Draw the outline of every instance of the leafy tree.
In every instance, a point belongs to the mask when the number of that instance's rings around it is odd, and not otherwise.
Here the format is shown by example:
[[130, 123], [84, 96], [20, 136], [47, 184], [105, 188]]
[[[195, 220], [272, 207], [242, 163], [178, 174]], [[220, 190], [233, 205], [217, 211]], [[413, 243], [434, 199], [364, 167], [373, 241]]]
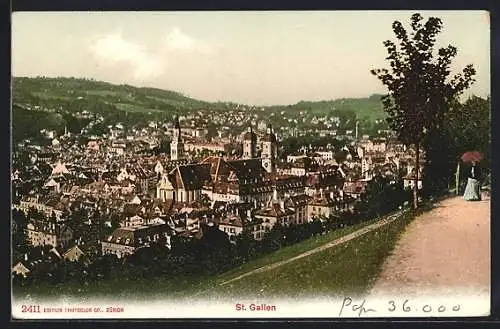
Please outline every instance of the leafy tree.
[[407, 31], [399, 21], [394, 21], [392, 27], [399, 45], [392, 41], [388, 40], [384, 42], [388, 55], [387, 59], [390, 64], [390, 69], [375, 69], [370, 71], [390, 90], [382, 99], [384, 108], [387, 113], [387, 121], [391, 129], [395, 131], [399, 139], [407, 145], [412, 145], [415, 149], [416, 175], [413, 196], [413, 207], [418, 208], [418, 176], [420, 156], [420, 149], [428, 132], [432, 132], [442, 127], [445, 114], [450, 106], [458, 97], [474, 80], [475, 71], [472, 65], [467, 65], [463, 70], [462, 74], [457, 74], [449, 79], [451, 62], [457, 53], [457, 48], [450, 45], [439, 49], [437, 56], [433, 55], [437, 35], [441, 32], [442, 22], [440, 18], [430, 17], [424, 24], [422, 15], [417, 13], [411, 16], [411, 33]]
[[449, 137], [449, 142], [448, 149], [453, 149], [454, 153], [454, 157], [452, 167], [456, 166], [457, 157], [467, 151], [474, 150], [481, 152], [484, 156], [482, 163], [484, 167], [490, 167], [490, 161], [491, 125], [491, 102], [490, 98], [484, 98], [473, 96], [464, 103], [450, 109], [446, 116], [445, 127]]

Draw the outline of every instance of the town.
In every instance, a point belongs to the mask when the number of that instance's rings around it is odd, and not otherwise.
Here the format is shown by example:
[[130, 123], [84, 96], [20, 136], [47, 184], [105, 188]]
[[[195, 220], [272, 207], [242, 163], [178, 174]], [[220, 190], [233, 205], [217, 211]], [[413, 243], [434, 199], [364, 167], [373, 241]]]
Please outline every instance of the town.
[[[274, 126], [254, 111], [243, 111], [237, 107], [217, 116], [201, 109], [163, 122], [151, 120], [141, 128], [118, 122], [99, 135], [89, 129], [103, 122], [101, 115], [85, 111], [77, 112], [73, 116], [88, 119], [88, 124], [77, 135], [66, 130], [61, 134], [44, 128], [40, 133], [45, 139], [45, 144], [26, 139], [14, 146], [12, 171], [13, 233], [21, 237], [14, 249], [17, 260], [13, 266], [13, 273], [26, 278], [36, 268], [54, 259], [76, 261], [84, 257], [87, 264], [106, 255], [114, 255], [120, 259], [158, 242], [170, 249], [172, 238], [200, 239], [207, 229], [219, 229], [234, 244], [238, 236], [245, 232], [258, 242], [278, 224], [285, 227], [329, 220], [341, 225], [342, 215], [355, 213], [369, 183], [374, 176], [386, 177], [392, 185], [401, 180], [407, 190], [413, 187], [415, 168], [413, 150], [397, 142], [391, 134], [382, 130], [371, 136], [361, 132], [357, 120], [352, 130], [344, 128], [350, 121], [327, 116], [313, 118], [317, 122], [326, 122], [330, 130], [309, 132], [299, 126], [291, 132], [286, 126]], [[295, 144], [295, 148], [285, 147], [287, 140], [297, 138], [301, 134], [308, 134], [323, 139], [323, 143]], [[226, 122], [238, 122], [242, 129], [236, 133], [226, 127]], [[46, 248], [46, 254], [39, 253], [34, 256], [28, 251], [34, 248]], [[216, 130], [212, 135], [204, 125], [209, 119]], [[288, 122], [286, 112], [280, 114], [282, 122]], [[343, 129], [344, 134], [339, 136], [334, 128]], [[30, 111], [51, 111], [38, 107]], [[311, 124], [304, 120], [304, 126]]]

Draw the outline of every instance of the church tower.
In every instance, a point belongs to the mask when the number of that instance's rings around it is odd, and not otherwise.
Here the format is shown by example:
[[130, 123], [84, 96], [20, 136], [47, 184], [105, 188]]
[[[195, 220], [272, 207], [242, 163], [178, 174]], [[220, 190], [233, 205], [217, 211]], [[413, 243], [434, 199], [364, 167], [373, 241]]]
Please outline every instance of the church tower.
[[266, 133], [262, 140], [262, 164], [265, 170], [269, 173], [274, 173], [276, 170], [277, 145], [277, 140], [275, 134], [273, 133], [271, 124], [268, 124]]
[[174, 121], [174, 125], [173, 138], [171, 144], [170, 142], [171, 154], [171, 160], [177, 160], [182, 158], [183, 157], [184, 149], [184, 145], [182, 141], [181, 134], [181, 130], [180, 126], [179, 119], [178, 117], [175, 117]]
[[248, 129], [244, 136], [243, 141], [243, 158], [245, 159], [256, 158], [257, 154], [256, 143], [257, 145], [257, 136], [253, 131], [251, 127], [248, 127]]

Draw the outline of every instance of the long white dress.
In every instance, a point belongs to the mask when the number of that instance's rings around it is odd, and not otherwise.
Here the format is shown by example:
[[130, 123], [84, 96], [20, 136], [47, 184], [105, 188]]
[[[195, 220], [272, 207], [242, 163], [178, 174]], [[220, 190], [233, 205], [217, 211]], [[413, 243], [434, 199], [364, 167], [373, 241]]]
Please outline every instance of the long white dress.
[[480, 201], [481, 199], [480, 187], [480, 183], [478, 179], [473, 177], [477, 177], [475, 174], [474, 165], [471, 170], [471, 175], [468, 179], [468, 180], [464, 194], [463, 198], [467, 201]]

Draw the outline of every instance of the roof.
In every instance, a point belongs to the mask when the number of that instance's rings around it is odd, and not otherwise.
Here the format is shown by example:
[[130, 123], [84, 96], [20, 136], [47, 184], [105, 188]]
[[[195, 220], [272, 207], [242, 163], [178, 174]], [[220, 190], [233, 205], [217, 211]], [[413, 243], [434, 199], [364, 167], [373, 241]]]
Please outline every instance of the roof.
[[277, 139], [275, 134], [271, 132], [272, 133], [267, 133], [262, 137], [261, 141], [264, 142], [272, 142], [276, 143]]
[[202, 188], [207, 181], [211, 181], [210, 170], [212, 165], [208, 164], [192, 164], [188, 165], [184, 165], [178, 166], [170, 172], [169, 176], [169, 180], [172, 184], [175, 189], [179, 189], [182, 188], [186, 190], [198, 190]]
[[235, 168], [234, 168], [227, 162], [220, 157], [210, 156], [201, 161], [201, 164], [210, 164], [210, 174], [212, 175], [212, 179], [215, 181], [219, 179], [221, 177], [228, 177], [232, 171], [235, 171]]
[[112, 243], [127, 246], [136, 247], [141, 245], [147, 242], [148, 238], [153, 239], [153, 235], [163, 233], [169, 232], [171, 230], [167, 224], [155, 224], [157, 225], [144, 226], [126, 227], [118, 228], [110, 235], [103, 241], [105, 242]]
[[234, 215], [229, 215], [221, 220], [219, 223], [219, 225], [231, 226], [238, 227], [243, 227], [243, 222], [240, 216]]
[[255, 213], [256, 216], [275, 217], [281, 217], [289, 215], [293, 215], [294, 213], [295, 212], [288, 208], [282, 209], [279, 204], [275, 203], [268, 207], [257, 211]]
[[285, 202], [286, 205], [292, 207], [303, 206], [307, 204], [312, 198], [310, 196], [303, 194], [300, 195], [292, 196], [288, 198]]
[[266, 172], [262, 166], [262, 161], [258, 157], [253, 159], [241, 159], [228, 161], [228, 164], [235, 169], [236, 176], [239, 180], [244, 179], [251, 179], [260, 178], [264, 176]]
[[256, 141], [257, 140], [257, 136], [253, 131], [251, 127], [250, 126], [245, 134], [244, 133], [243, 139], [246, 140]]
[[366, 184], [366, 182], [356, 181], [352, 182], [344, 182], [343, 189], [344, 192], [349, 193], [356, 194], [360, 194], [365, 192]]
[[328, 197], [324, 195], [323, 196], [312, 198], [308, 203], [308, 205], [316, 206], [320, 206], [329, 207], [335, 205], [334, 200], [333, 200]]
[[79, 247], [75, 245], [66, 251], [63, 255], [64, 258], [67, 259], [78, 259], [85, 254]]

